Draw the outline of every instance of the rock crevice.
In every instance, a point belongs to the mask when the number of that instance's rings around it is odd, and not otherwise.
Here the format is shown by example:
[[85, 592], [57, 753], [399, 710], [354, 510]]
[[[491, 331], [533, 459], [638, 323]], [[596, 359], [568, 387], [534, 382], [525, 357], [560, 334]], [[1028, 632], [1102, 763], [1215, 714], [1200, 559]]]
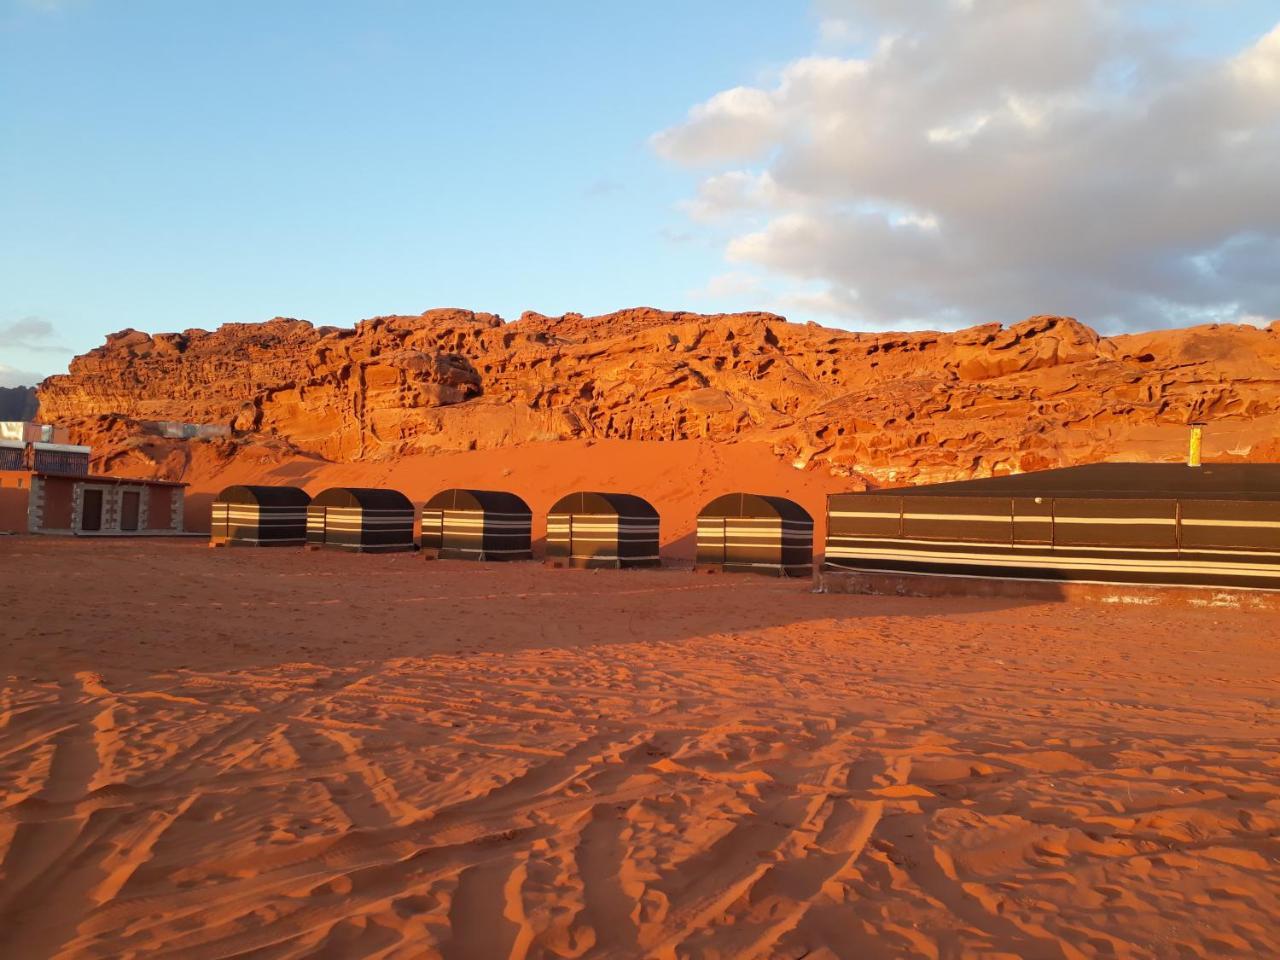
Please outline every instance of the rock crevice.
[[639, 308], [596, 317], [527, 313], [510, 324], [491, 314], [444, 308], [413, 316], [376, 317], [345, 330], [289, 319], [153, 335], [126, 329], [71, 363], [69, 374], [48, 378], [39, 390], [43, 417], [75, 425], [91, 443], [106, 421], [118, 445], [140, 421], [176, 421], [225, 427], [235, 444], [275, 445], [336, 461], [381, 460], [421, 452], [466, 450], [557, 439], [764, 441], [788, 461], [884, 483], [941, 480], [1117, 457], [1142, 450], [1141, 459], [1178, 457], [1177, 433], [1191, 418], [1229, 425], [1232, 455], [1274, 459], [1280, 411], [1280, 328], [1213, 326], [1105, 338], [1071, 317], [1037, 316], [1012, 325], [988, 324], [952, 333], [854, 333], [796, 324], [770, 313], [704, 315]]

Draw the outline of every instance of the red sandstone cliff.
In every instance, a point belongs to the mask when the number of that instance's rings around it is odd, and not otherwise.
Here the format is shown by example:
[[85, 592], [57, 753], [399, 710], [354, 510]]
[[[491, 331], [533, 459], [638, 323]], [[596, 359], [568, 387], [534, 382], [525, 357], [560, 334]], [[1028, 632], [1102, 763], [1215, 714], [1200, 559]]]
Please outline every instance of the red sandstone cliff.
[[[72, 425], [82, 441], [98, 445], [107, 469], [122, 455], [167, 476], [182, 475], [198, 460], [300, 453], [332, 460], [384, 460], [412, 453], [482, 449], [541, 440], [592, 439], [759, 441], [790, 462], [881, 482], [941, 480], [1111, 458], [1166, 459], [1180, 456], [1183, 425], [1190, 419], [1211, 420], [1211, 454], [1273, 460], [1280, 452], [1280, 327], [1214, 326], [1104, 338], [1072, 318], [1035, 317], [1008, 327], [993, 323], [953, 333], [865, 334], [794, 324], [767, 313], [706, 316], [640, 308], [600, 317], [526, 315], [510, 324], [493, 315], [445, 309], [414, 316], [378, 317], [343, 330], [287, 319], [151, 336], [127, 329], [71, 363], [69, 375], [50, 377], [40, 388], [41, 416]], [[193, 443], [152, 437], [138, 421], [170, 420], [219, 426], [228, 437]]]

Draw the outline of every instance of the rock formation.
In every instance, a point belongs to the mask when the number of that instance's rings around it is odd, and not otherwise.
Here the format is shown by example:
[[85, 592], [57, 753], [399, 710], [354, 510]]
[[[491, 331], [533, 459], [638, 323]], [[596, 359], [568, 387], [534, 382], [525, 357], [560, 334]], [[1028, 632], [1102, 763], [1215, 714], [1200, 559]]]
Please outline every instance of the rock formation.
[[18, 386], [14, 387], [0, 387], [0, 421], [27, 421], [35, 418], [38, 406], [36, 388], [27, 386]]
[[153, 335], [127, 329], [71, 363], [69, 375], [50, 377], [40, 388], [41, 414], [48, 421], [64, 422], [111, 457], [146, 445], [146, 458], [165, 474], [179, 476], [193, 455], [185, 441], [160, 441], [148, 420], [221, 426], [229, 437], [205, 442], [220, 455], [300, 453], [340, 461], [380, 460], [421, 452], [465, 450], [558, 439], [690, 439], [764, 442], [798, 467], [861, 475], [875, 483], [925, 482], [1119, 457], [1178, 458], [1182, 426], [1194, 418], [1229, 426], [1231, 455], [1265, 459], [1280, 455], [1280, 329], [1225, 325], [1104, 338], [1072, 318], [1039, 316], [1006, 327], [994, 323], [951, 333], [849, 333], [760, 313], [710, 316], [639, 308], [598, 317], [525, 315], [510, 324], [491, 314], [449, 309], [366, 320], [347, 330], [289, 319]]

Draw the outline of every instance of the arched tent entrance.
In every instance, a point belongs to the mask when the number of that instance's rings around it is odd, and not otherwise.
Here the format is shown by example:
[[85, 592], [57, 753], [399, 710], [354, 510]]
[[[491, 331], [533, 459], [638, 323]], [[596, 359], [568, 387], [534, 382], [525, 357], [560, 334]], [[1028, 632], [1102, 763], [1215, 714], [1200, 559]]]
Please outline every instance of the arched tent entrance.
[[532, 514], [528, 505], [518, 496], [508, 492], [453, 488], [438, 493], [424, 505], [421, 515], [421, 546], [428, 555], [446, 559], [493, 560], [526, 560], [532, 558], [531, 543]]
[[387, 489], [341, 487], [327, 489], [313, 498], [307, 509], [307, 545], [365, 552], [383, 552], [406, 551], [415, 549], [413, 530], [414, 510], [412, 503], [400, 492]]
[[629, 494], [578, 492], [562, 497], [549, 511], [547, 521], [546, 557], [548, 561], [578, 567], [599, 568], [659, 567], [659, 515], [655, 508], [642, 498]]
[[211, 519], [211, 543], [259, 546], [302, 546], [307, 540], [307, 509], [311, 499], [305, 491], [293, 486], [238, 485], [228, 487], [221, 491], [213, 501]]
[[697, 568], [702, 569], [717, 569], [729, 572], [755, 572], [783, 576], [806, 577], [812, 575], [813, 537], [813, 519], [799, 504], [781, 497], [743, 493], [734, 493], [715, 498], [700, 511], [697, 521]]

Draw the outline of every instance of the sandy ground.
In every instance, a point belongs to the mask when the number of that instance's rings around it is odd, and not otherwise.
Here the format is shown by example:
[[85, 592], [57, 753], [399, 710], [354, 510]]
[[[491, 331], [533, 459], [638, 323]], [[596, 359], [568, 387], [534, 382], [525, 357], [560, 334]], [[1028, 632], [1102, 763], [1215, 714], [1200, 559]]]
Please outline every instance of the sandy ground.
[[596, 573], [292, 551], [207, 550], [201, 543], [0, 538], [0, 953], [7, 957], [344, 958], [670, 957], [892, 958], [1271, 957], [1280, 955], [1280, 630], [1276, 618], [1229, 612], [812, 595], [804, 584], [670, 570]]

